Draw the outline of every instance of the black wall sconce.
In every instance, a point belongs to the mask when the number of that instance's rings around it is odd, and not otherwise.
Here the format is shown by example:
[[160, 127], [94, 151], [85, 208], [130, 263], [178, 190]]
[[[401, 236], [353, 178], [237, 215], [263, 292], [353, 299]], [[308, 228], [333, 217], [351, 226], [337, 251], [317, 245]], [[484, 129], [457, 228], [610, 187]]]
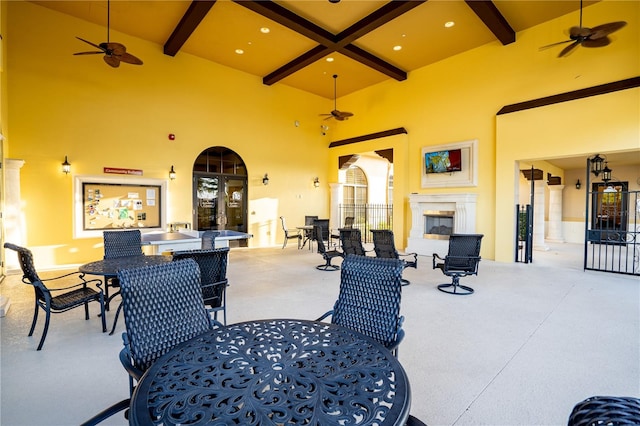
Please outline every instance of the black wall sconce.
[[318, 188], [320, 184], [318, 176], [317, 178], [316, 176], [313, 182], [314, 187], [317, 188]]
[[170, 170], [169, 173], [169, 177], [171, 180], [175, 180], [176, 176], [176, 173], [174, 169], [174, 166], [172, 165]]
[[591, 172], [597, 177], [603, 170], [603, 163], [606, 160], [598, 155], [600, 154], [596, 154], [593, 158], [590, 159], [591, 167]]
[[605, 160], [605, 165], [603, 169], [602, 170], [602, 180], [606, 183], [607, 183], [611, 180], [612, 176], [612, 171], [609, 167], [608, 169], [608, 164]]
[[70, 168], [71, 164], [68, 161], [67, 156], [65, 156], [65, 159], [63, 163], [62, 164], [62, 172], [66, 174], [70, 173]]
[[268, 175], [266, 172], [263, 178], [262, 177], [262, 182], [265, 186], [269, 184], [269, 180]]
[[581, 183], [579, 179], [578, 179], [575, 185], [576, 189], [578, 189], [578, 191], [581, 187]]

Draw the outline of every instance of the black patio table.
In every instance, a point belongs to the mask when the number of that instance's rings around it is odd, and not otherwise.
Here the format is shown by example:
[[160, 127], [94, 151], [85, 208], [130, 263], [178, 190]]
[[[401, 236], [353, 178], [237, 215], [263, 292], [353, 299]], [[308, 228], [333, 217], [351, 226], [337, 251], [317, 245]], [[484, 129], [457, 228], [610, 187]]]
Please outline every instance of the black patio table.
[[404, 370], [396, 358], [382, 345], [362, 334], [334, 324], [296, 319], [268, 319], [243, 322], [213, 329], [180, 344], [157, 360], [143, 376], [135, 389], [130, 404], [129, 421], [131, 425], [226, 424], [251, 425], [282, 425], [299, 424], [323, 426], [334, 425], [405, 425], [410, 411], [410, 387]]

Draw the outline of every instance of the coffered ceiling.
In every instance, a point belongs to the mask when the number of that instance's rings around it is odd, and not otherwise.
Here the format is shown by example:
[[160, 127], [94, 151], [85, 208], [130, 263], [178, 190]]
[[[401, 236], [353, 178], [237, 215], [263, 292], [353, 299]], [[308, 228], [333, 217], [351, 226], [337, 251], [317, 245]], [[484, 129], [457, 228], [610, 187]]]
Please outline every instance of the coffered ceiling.
[[[110, 41], [126, 43], [130, 52], [135, 54], [135, 43], [122, 39], [122, 33], [158, 44], [158, 55], [173, 56], [188, 53], [260, 77], [265, 85], [284, 84], [331, 99], [334, 91], [332, 75], [338, 74], [337, 93], [341, 96], [387, 80], [402, 81], [410, 77], [411, 71], [481, 45], [492, 42], [504, 45], [517, 42], [517, 32], [574, 11], [577, 19], [580, 0], [416, 0], [406, 1], [342, 0], [337, 2], [309, 0], [254, 1], [249, 0], [149, 1], [112, 0], [109, 5], [111, 34]], [[106, 42], [108, 1], [48, 1], [34, 3], [106, 27], [104, 32], [76, 34], [95, 43]], [[598, 25], [597, 17], [589, 17], [588, 6], [597, 1], [584, 1], [585, 25]], [[549, 44], [567, 39], [567, 33], [550, 35]], [[78, 40], [77, 52], [88, 47]]]

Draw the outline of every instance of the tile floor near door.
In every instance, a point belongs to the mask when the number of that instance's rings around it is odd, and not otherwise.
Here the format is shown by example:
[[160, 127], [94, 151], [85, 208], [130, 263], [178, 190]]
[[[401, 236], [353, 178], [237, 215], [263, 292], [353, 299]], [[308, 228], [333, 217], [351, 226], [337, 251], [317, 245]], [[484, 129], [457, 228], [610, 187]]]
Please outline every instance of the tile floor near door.
[[[412, 390], [412, 413], [430, 425], [563, 425], [575, 403], [593, 394], [640, 396], [640, 281], [635, 277], [582, 270], [581, 246], [563, 244], [544, 252], [534, 252], [534, 264], [508, 264], [482, 260], [478, 276], [461, 279], [477, 291], [472, 296], [454, 296], [437, 291], [436, 285], [448, 281], [439, 270], [432, 270], [431, 257], [420, 256], [418, 270], [407, 269], [404, 275], [412, 284], [403, 288], [402, 307], [406, 336], [400, 347], [399, 358], [409, 377]], [[1, 319], [0, 425], [75, 425], [128, 395], [128, 378], [118, 359], [124, 325], [121, 320], [115, 335], [102, 334], [95, 306], [90, 321], [84, 321], [82, 309], [54, 315], [43, 351], [35, 351], [43, 327], [40, 322], [33, 337], [27, 337], [33, 306], [33, 290], [20, 282], [20, 275], [10, 275], [0, 285], [1, 293], [12, 301], [7, 316]], [[315, 319], [332, 307], [338, 292], [340, 272], [320, 272], [313, 267], [323, 262], [319, 254], [291, 245], [285, 249], [231, 249], [229, 267], [228, 322], [277, 317]], [[127, 424], [120, 414], [104, 424]]]

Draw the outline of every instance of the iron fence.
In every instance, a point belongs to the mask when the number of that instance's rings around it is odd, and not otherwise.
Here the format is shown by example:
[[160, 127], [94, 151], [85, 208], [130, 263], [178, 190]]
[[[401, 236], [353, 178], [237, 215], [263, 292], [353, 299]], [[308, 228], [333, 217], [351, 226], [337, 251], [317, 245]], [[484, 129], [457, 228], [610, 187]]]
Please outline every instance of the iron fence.
[[392, 230], [393, 226], [393, 205], [385, 204], [339, 204], [339, 219], [340, 227], [343, 226], [346, 217], [354, 217], [353, 228], [358, 228], [361, 232], [364, 243], [373, 242], [371, 231], [373, 229], [387, 229]]

